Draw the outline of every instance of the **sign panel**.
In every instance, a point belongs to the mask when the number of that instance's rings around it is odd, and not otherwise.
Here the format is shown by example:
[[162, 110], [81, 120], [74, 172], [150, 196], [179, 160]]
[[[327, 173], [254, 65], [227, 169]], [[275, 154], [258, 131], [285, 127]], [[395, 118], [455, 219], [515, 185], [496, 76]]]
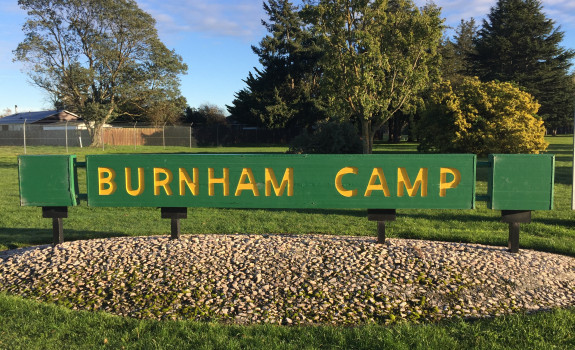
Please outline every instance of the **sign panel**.
[[554, 155], [545, 154], [541, 155], [515, 154], [494, 154], [489, 156], [491, 168], [488, 186], [488, 191], [490, 198], [488, 202], [488, 208], [496, 210], [553, 210], [554, 164]]
[[302, 155], [257, 155], [135, 154], [123, 155], [86, 155], [88, 205], [114, 207], [212, 207], [235, 208], [360, 208], [386, 209], [419, 208], [454, 209], [473, 209], [475, 200], [475, 155]]
[[74, 206], [78, 204], [78, 191], [76, 179], [75, 166], [76, 156], [70, 155], [24, 155], [18, 157], [19, 172], [20, 202], [22, 206]]

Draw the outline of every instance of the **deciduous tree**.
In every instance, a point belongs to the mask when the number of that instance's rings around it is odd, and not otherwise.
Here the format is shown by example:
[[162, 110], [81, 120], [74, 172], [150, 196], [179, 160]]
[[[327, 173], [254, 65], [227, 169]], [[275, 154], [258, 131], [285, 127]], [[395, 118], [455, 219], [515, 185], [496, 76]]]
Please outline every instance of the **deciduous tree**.
[[163, 104], [181, 101], [179, 86], [179, 75], [185, 73], [187, 69], [180, 56], [165, 47], [158, 37], [153, 18], [139, 8], [134, 0], [19, 0], [20, 7], [27, 11], [27, 21], [23, 27], [25, 38], [15, 50], [15, 59], [25, 63], [32, 81], [49, 93], [58, 106], [81, 114], [91, 132], [94, 145], [98, 145], [102, 126], [117, 116], [125, 113], [142, 114]]
[[321, 36], [324, 55], [320, 65], [323, 73], [321, 84], [330, 102], [330, 112], [342, 117], [359, 120], [361, 124], [364, 153], [371, 153], [375, 133], [398, 111], [410, 112], [414, 110], [419, 99], [419, 92], [426, 88], [437, 70], [439, 62], [437, 50], [441, 37], [443, 27], [439, 8], [432, 4], [419, 9], [409, 0], [320, 0], [316, 2], [309, 1], [307, 7], [314, 30]]
[[197, 108], [186, 108], [186, 122], [190, 122], [196, 125], [227, 125], [227, 118], [223, 109], [213, 104], [206, 103], [201, 105]]

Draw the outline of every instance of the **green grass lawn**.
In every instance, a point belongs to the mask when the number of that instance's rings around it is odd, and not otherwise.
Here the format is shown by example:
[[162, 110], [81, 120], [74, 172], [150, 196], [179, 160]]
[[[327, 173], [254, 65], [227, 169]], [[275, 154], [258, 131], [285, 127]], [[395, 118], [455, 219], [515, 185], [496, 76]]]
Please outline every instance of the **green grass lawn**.
[[[102, 346], [113, 348], [226, 348], [358, 348], [373, 349], [387, 346], [395, 348], [554, 348], [566, 349], [575, 347], [575, 310], [559, 310], [531, 315], [516, 315], [476, 321], [455, 320], [438, 324], [402, 324], [390, 327], [372, 325], [349, 328], [333, 327], [284, 327], [267, 325], [247, 326], [223, 325], [214, 323], [145, 321], [121, 318], [100, 313], [73, 312], [57, 306], [41, 304], [16, 297], [0, 294], [0, 349], [61, 348], [94, 348]], [[252, 210], [199, 208], [188, 210], [188, 219], [181, 222], [182, 233], [223, 234], [236, 232], [353, 235], [376, 236], [376, 223], [367, 220], [365, 210]], [[387, 224], [387, 236], [392, 237], [468, 242], [503, 246], [507, 244], [507, 225], [499, 222], [500, 212], [486, 209], [485, 203], [479, 202], [476, 210], [399, 210], [397, 221]], [[521, 227], [521, 247], [575, 256], [575, 217], [571, 207], [572, 137], [547, 138], [550, 143], [549, 152], [556, 154], [555, 207], [553, 211], [533, 212], [533, 223]], [[0, 250], [51, 243], [51, 220], [41, 218], [41, 209], [32, 207], [19, 207], [17, 155], [23, 152], [22, 147], [0, 147]], [[158, 208], [89, 208], [84, 204], [69, 210], [69, 218], [64, 220], [65, 240], [69, 240], [138, 235], [169, 235], [170, 220], [161, 220]], [[241, 153], [284, 152], [286, 147], [214, 148], [186, 148], [138, 147], [137, 152], [144, 153]], [[113, 153], [134, 153], [132, 146], [105, 149], [70, 148], [68, 153], [77, 155], [80, 161], [88, 154]], [[375, 153], [400, 153], [416, 151], [416, 144], [404, 143], [397, 145], [376, 144]], [[65, 147], [27, 147], [27, 154], [64, 154]], [[486, 172], [479, 170], [478, 193], [486, 192]]]

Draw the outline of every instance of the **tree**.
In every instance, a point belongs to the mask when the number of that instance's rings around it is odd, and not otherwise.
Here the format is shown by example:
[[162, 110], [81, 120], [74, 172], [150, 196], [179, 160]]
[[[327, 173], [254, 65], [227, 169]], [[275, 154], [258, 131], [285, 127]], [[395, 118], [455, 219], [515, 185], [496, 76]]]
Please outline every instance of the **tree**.
[[150, 104], [146, 112], [146, 120], [158, 128], [160, 125], [171, 124], [176, 124], [185, 114], [186, 102], [185, 98], [181, 97], [174, 101], [165, 99], [156, 101]]
[[288, 153], [303, 154], [301, 153], [312, 154], [353, 154], [362, 153], [362, 143], [358, 135], [356, 128], [350, 123], [346, 121], [331, 121], [327, 122], [320, 122], [312, 133], [306, 130], [292, 140]]
[[329, 100], [331, 109], [335, 114], [341, 117], [360, 121], [364, 153], [371, 153], [375, 133], [398, 111], [413, 112], [420, 99], [418, 95], [429, 83], [438, 72], [439, 57], [437, 50], [441, 38], [442, 26], [439, 8], [433, 5], [418, 9], [411, 0], [319, 0], [316, 5], [309, 3], [307, 8], [315, 31], [321, 36], [324, 55], [320, 63], [323, 74], [321, 84]]
[[225, 113], [223, 109], [215, 105], [211, 104], [203, 104], [198, 108], [198, 112], [205, 118], [207, 125], [227, 125], [227, 119], [224, 113]]
[[453, 88], [448, 80], [434, 86], [428, 108], [418, 124], [419, 150], [434, 151], [445, 153], [473, 153], [481, 155], [492, 153], [538, 153], [545, 150], [547, 145], [544, 139], [545, 131], [542, 120], [536, 116], [539, 106], [532, 96], [509, 83], [491, 81], [483, 83], [477, 78], [463, 78], [463, 82]]
[[1, 112], [0, 113], [0, 118], [3, 117], [7, 116], [12, 114], [12, 110], [10, 108], [6, 108]]
[[272, 128], [282, 128], [286, 127], [305, 128], [324, 118], [323, 102], [319, 93], [319, 74], [317, 61], [321, 53], [312, 34], [304, 27], [297, 8], [288, 0], [272, 0], [263, 3], [263, 7], [270, 20], [262, 22], [269, 34], [260, 41], [259, 46], [252, 46], [252, 50], [259, 58], [262, 68], [254, 68], [256, 74], [250, 73], [244, 81], [247, 87], [239, 91], [236, 95], [232, 106], [227, 106], [232, 118], [238, 122]]
[[572, 59], [575, 55], [575, 51], [566, 49], [560, 46], [564, 36], [559, 27], [555, 27], [554, 21], [545, 17], [540, 0], [499, 0], [491, 10], [483, 24], [475, 41], [477, 53], [472, 56], [475, 72], [483, 81], [494, 80], [515, 82], [536, 98], [541, 105], [539, 113], [549, 127], [553, 129], [563, 125], [569, 125], [574, 107], [575, 91], [573, 82], [569, 74]]
[[474, 41], [477, 35], [478, 28], [474, 19], [474, 17], [467, 21], [462, 20], [456, 29], [453, 39], [449, 38], [443, 41], [440, 50], [442, 58], [441, 67], [442, 78], [449, 81], [453, 84], [457, 84], [461, 83], [464, 77], [473, 75], [472, 65], [470, 57], [476, 53]]
[[192, 123], [196, 125], [227, 125], [227, 119], [225, 113], [223, 109], [217, 106], [212, 104], [207, 103], [202, 105], [198, 108], [186, 108], [186, 122]]
[[169, 103], [181, 104], [182, 98], [179, 89], [179, 75], [185, 73], [187, 69], [180, 56], [165, 47], [158, 37], [153, 18], [139, 8], [134, 0], [19, 0], [20, 7], [27, 11], [28, 18], [23, 28], [25, 38], [14, 51], [16, 59], [29, 65], [29, 74], [33, 82], [51, 95], [56, 106], [80, 113], [85, 120], [92, 137], [92, 145], [99, 145], [102, 126], [121, 114], [142, 115], [147, 111]]

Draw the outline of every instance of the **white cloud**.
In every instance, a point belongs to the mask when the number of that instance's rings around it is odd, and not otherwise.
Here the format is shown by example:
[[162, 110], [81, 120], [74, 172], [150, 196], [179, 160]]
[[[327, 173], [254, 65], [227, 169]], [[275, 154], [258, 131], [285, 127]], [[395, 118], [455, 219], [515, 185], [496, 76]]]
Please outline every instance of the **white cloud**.
[[[445, 24], [454, 28], [459, 24], [462, 19], [467, 20], [472, 17], [476, 19], [477, 24], [481, 25], [482, 21], [490, 11], [496, 4], [498, 0], [436, 0], [433, 2], [442, 8], [442, 15], [446, 20]], [[575, 1], [571, 0], [542, 0], [543, 10], [546, 16], [554, 20], [556, 25], [560, 25], [563, 32], [575, 32]], [[419, 6], [425, 5], [428, 0], [415, 0], [415, 3]]]
[[251, 41], [261, 36], [263, 32], [261, 20], [265, 14], [260, 1], [248, 0], [210, 0], [138, 0], [139, 5], [156, 19], [159, 31], [167, 35], [182, 34], [193, 32], [215, 37], [236, 37], [247, 41]]
[[543, 7], [544, 13], [555, 21], [556, 25], [560, 25], [562, 30], [570, 29], [570, 31], [575, 31], [575, 1], [571, 0], [548, 0], [543, 2]]

